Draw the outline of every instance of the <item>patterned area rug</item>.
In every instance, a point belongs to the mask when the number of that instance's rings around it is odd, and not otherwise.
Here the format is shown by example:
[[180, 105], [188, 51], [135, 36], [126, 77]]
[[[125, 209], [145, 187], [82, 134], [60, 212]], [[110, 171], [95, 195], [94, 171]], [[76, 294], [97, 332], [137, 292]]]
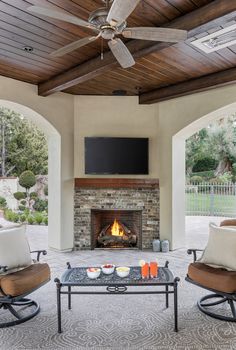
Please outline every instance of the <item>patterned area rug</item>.
[[[149, 252], [129, 251], [87, 251], [68, 253], [58, 253], [50, 251], [43, 260], [48, 262], [52, 270], [52, 281], [31, 295], [41, 304], [41, 312], [35, 318], [21, 325], [5, 329], [0, 329], [0, 350], [34, 350], [38, 349], [57, 350], [91, 349], [102, 350], [157, 350], [232, 350], [236, 349], [236, 324], [215, 320], [201, 313], [196, 306], [197, 299], [205, 294], [204, 290], [188, 283], [184, 279], [188, 265], [191, 260], [184, 249], [165, 254]], [[63, 334], [57, 334], [56, 301], [56, 291], [53, 279], [60, 276], [66, 267], [66, 262], [70, 261], [72, 266], [97, 266], [109, 262], [118, 265], [136, 265], [141, 258], [150, 261], [157, 257], [162, 265], [167, 259], [170, 263], [169, 267], [175, 275], [181, 278], [179, 286], [179, 333], [174, 333], [173, 314], [173, 301], [171, 296], [170, 307], [166, 309], [163, 295], [135, 295], [107, 296], [86, 295], [80, 296], [76, 295], [72, 297], [72, 310], [67, 310], [67, 301], [64, 295], [62, 303], [62, 320]], [[30, 235], [32, 248], [46, 246], [46, 241], [36, 242]], [[8, 316], [0, 310], [1, 321]]]

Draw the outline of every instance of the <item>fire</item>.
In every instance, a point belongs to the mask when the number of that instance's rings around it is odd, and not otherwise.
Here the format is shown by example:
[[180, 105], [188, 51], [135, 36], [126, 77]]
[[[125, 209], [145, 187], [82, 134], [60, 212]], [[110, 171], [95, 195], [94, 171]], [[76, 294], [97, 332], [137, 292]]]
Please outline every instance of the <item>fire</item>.
[[119, 224], [117, 220], [115, 219], [111, 229], [111, 234], [115, 236], [123, 236], [124, 234], [124, 233], [121, 226]]

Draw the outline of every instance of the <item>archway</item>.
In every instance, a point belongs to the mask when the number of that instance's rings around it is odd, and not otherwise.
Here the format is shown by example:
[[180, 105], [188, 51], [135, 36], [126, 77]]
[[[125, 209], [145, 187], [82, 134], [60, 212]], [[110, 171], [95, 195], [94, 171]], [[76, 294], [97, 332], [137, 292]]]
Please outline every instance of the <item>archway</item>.
[[0, 106], [7, 108], [16, 112], [22, 115], [27, 119], [32, 121], [45, 135], [47, 139], [48, 143], [48, 187], [49, 191], [48, 212], [48, 243], [50, 248], [60, 249], [61, 244], [60, 243], [61, 238], [60, 234], [61, 226], [60, 228], [61, 216], [61, 137], [59, 133], [51, 123], [45, 118], [41, 115], [30, 108], [20, 104], [10, 101], [4, 100], [0, 100]]
[[174, 247], [178, 247], [185, 246], [185, 143], [186, 139], [203, 128], [207, 125], [223, 116], [228, 115], [235, 113], [236, 109], [236, 103], [233, 103], [222, 108], [218, 109], [199, 118], [193, 122], [189, 124], [176, 133], [172, 138], [172, 229], [172, 243]]

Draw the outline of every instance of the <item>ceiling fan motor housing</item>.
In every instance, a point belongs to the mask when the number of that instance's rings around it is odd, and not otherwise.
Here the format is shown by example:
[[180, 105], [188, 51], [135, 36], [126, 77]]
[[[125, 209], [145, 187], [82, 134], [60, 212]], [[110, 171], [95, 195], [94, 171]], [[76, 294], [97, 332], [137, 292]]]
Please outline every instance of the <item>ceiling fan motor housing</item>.
[[116, 27], [110, 25], [107, 21], [107, 17], [109, 12], [108, 8], [103, 7], [96, 10], [91, 13], [89, 17], [88, 22], [95, 26], [100, 30], [101, 30], [101, 35], [104, 39], [109, 40], [113, 39], [115, 35], [121, 33], [126, 27], [126, 21], [125, 21], [118, 26]]

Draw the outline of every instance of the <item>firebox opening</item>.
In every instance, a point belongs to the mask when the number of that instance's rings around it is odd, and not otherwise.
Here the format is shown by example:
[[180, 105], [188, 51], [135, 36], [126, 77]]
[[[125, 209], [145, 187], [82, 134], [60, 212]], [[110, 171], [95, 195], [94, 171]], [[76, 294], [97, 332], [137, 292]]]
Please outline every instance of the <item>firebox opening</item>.
[[131, 248], [129, 249], [136, 248], [142, 249], [141, 248], [142, 219], [141, 221], [142, 214], [142, 210], [91, 210], [91, 249], [98, 248]]

